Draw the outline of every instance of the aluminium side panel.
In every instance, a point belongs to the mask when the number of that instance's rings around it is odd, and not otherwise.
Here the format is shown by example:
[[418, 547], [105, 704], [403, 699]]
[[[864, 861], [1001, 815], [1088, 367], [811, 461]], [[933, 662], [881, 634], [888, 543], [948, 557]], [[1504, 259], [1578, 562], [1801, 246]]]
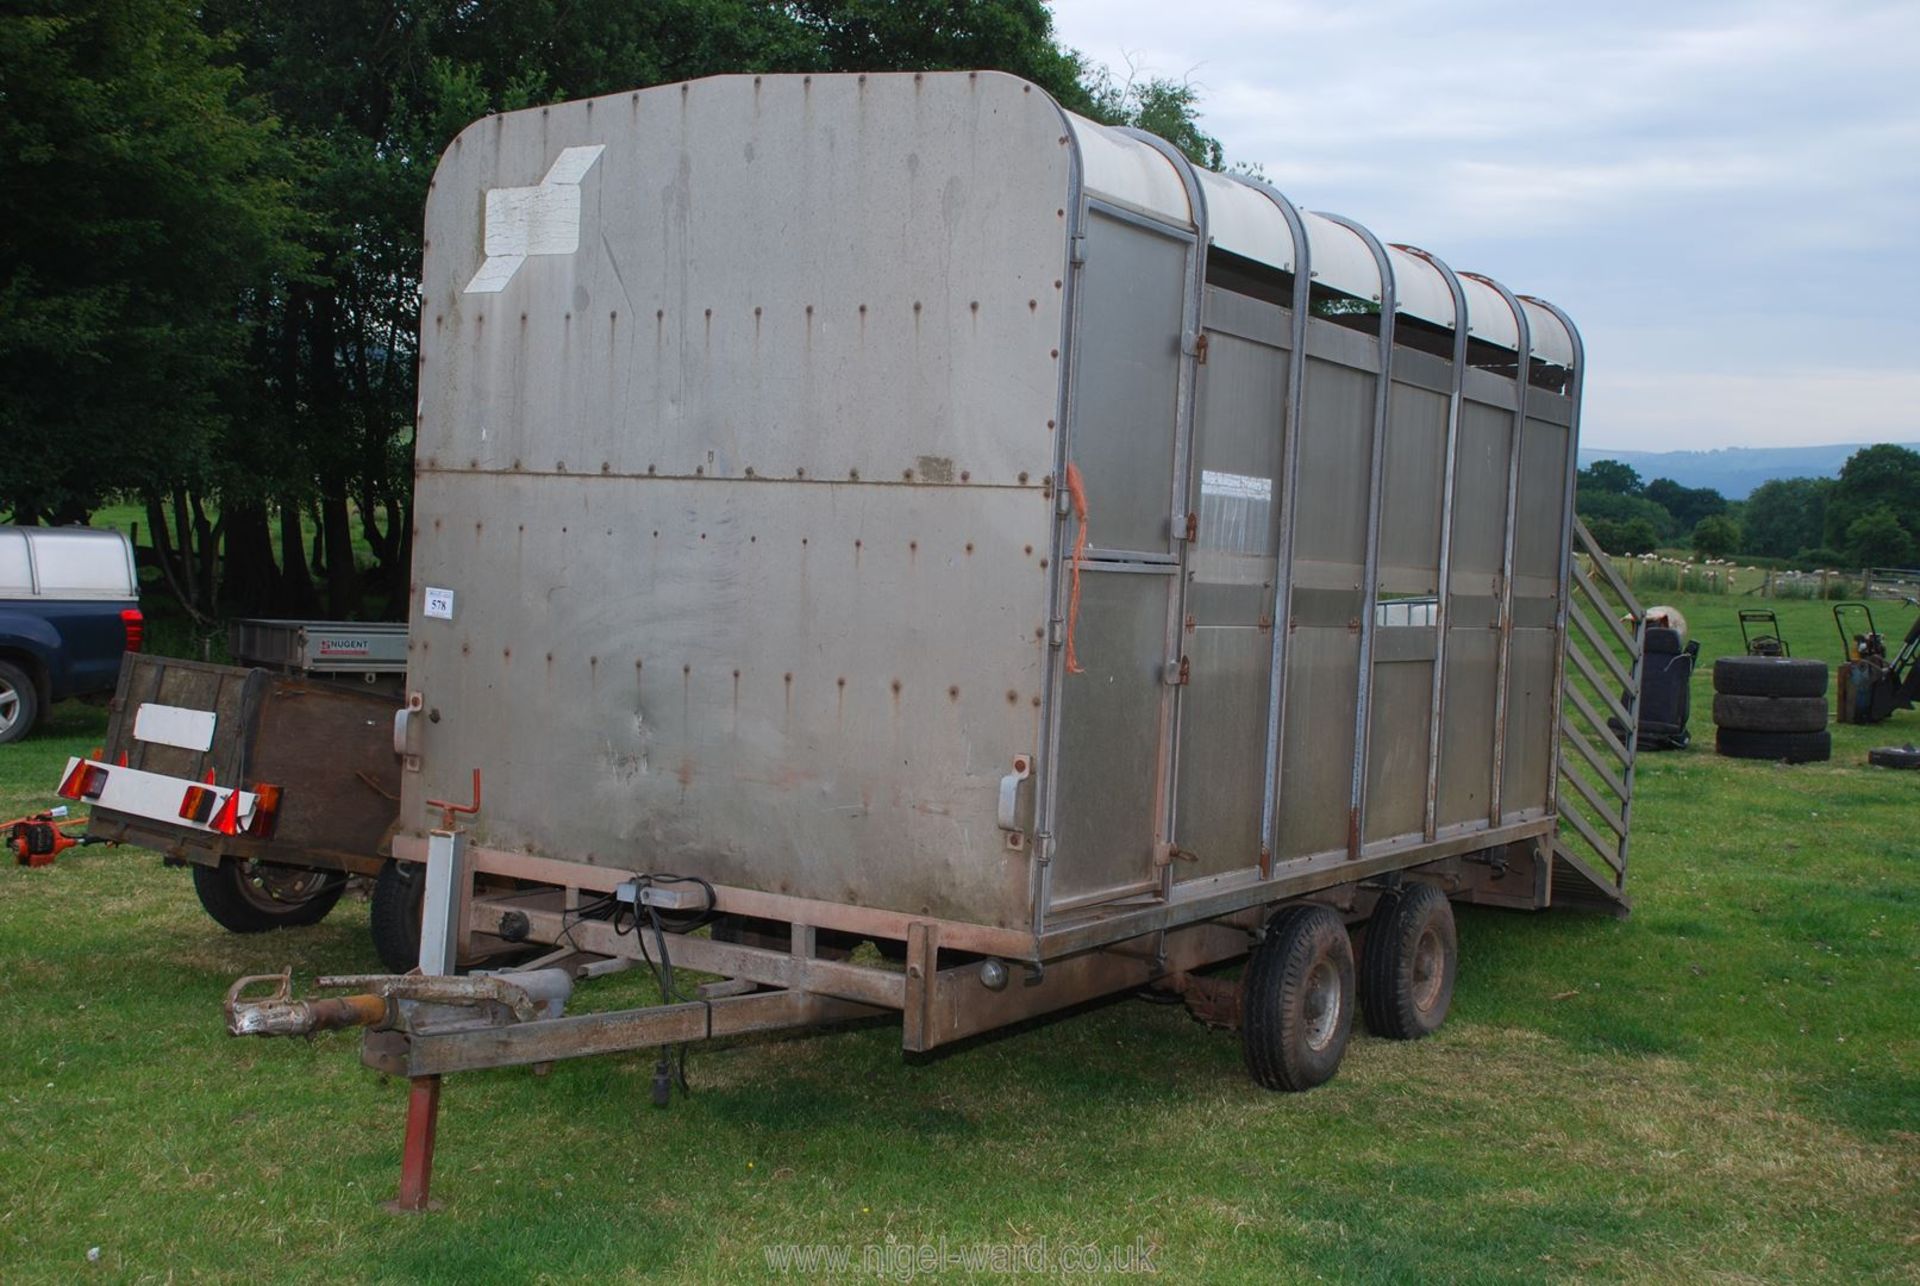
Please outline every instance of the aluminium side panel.
[[1181, 690], [1175, 844], [1189, 857], [1175, 871], [1184, 880], [1258, 867], [1264, 840], [1262, 829], [1280, 509], [1281, 475], [1292, 327], [1291, 310], [1215, 286], [1207, 291], [1205, 319], [1209, 357], [1198, 387], [1195, 441], [1197, 536], [1187, 554], [1187, 607], [1181, 647], [1191, 661], [1189, 681]]
[[1309, 320], [1293, 560], [1294, 606], [1289, 628], [1290, 664], [1279, 790], [1279, 833], [1276, 857], [1280, 862], [1347, 848], [1359, 672], [1360, 616], [1367, 598], [1364, 587], [1373, 427], [1381, 357], [1378, 339], [1324, 320]]
[[1572, 400], [1534, 386], [1527, 393], [1528, 416], [1522, 433], [1513, 586], [1513, 638], [1507, 679], [1509, 720], [1507, 751], [1503, 764], [1502, 811], [1507, 818], [1534, 818], [1545, 813], [1551, 787], [1553, 734], [1558, 704], [1554, 688], [1557, 665], [1561, 534], [1570, 517], [1565, 512], [1565, 479], [1571, 443]]
[[997, 787], [1016, 757], [1040, 751], [1071, 154], [1061, 113], [1044, 94], [1008, 76], [980, 74], [721, 77], [484, 119], [456, 139], [437, 172], [427, 220], [410, 685], [425, 698], [419, 771], [406, 774], [402, 828], [418, 835], [435, 818], [427, 799], [466, 800], [473, 768], [483, 773], [484, 805], [470, 827], [477, 845], [1010, 928], [1031, 926], [1031, 848], [1011, 849], [996, 822]]

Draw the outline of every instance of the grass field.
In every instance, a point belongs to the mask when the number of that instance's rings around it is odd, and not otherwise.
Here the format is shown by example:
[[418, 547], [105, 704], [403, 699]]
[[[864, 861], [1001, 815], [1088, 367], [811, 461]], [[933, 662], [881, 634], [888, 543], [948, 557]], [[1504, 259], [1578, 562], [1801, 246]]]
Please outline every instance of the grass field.
[[[902, 1059], [896, 1026], [695, 1049], [692, 1097], [652, 1109], [647, 1055], [451, 1078], [443, 1100], [434, 1217], [395, 1217], [378, 1208], [396, 1183], [405, 1088], [360, 1068], [353, 1036], [242, 1044], [223, 1035], [218, 1002], [234, 976], [292, 965], [299, 976], [374, 968], [363, 903], [346, 902], [320, 927], [259, 938], [229, 936], [204, 919], [186, 875], [141, 852], [89, 849], [41, 871], [0, 867], [1, 1281], [206, 1278], [486, 1280], [769, 1277], [783, 1246], [850, 1248], [857, 1274], [863, 1246], [1007, 1247], [1118, 1248], [1181, 1280], [1920, 1279], [1920, 775], [1866, 768], [1866, 747], [1920, 736], [1920, 711], [1873, 729], [1838, 728], [1832, 764], [1789, 768], [1714, 757], [1704, 675], [1695, 691], [1695, 749], [1642, 759], [1627, 920], [1461, 910], [1462, 969], [1452, 1019], [1436, 1039], [1410, 1046], [1356, 1036], [1337, 1080], [1303, 1097], [1260, 1092], [1242, 1074], [1237, 1043], [1170, 1008], [1123, 999], [919, 1062]], [[45, 803], [65, 756], [100, 740], [103, 715], [69, 704], [45, 733], [0, 751], [0, 817]], [[1779, 603], [1796, 654], [1834, 658], [1839, 643], [1820, 603]], [[1733, 598], [1682, 599], [1707, 657], [1738, 649]], [[645, 989], [630, 973], [582, 992], [592, 1008], [633, 1003]]]

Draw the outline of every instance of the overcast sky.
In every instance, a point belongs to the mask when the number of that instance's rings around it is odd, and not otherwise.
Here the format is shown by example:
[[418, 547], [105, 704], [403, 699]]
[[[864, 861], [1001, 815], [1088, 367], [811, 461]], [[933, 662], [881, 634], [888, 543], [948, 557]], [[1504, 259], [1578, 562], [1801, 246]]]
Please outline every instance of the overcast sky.
[[1389, 241], [1409, 242], [1566, 308], [1583, 331], [1589, 360], [1582, 437], [1587, 446], [1658, 449], [1920, 439], [1920, 1], [1869, 3], [1416, 3], [1409, 0], [1055, 0], [1060, 40], [1116, 70], [1187, 79], [1202, 92], [1203, 127], [1223, 141], [1229, 161], [1255, 162], [1296, 204], [1355, 217]]

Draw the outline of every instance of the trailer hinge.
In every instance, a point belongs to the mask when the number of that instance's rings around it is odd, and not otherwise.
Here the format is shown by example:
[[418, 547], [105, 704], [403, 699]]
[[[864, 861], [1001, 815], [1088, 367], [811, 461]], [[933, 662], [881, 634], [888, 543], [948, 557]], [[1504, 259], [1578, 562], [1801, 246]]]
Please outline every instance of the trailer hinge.
[[1054, 495], [1057, 516], [1063, 518], [1071, 515], [1073, 511], [1071, 493], [1069, 489], [1062, 487]]
[[1184, 528], [1186, 542], [1193, 542], [1197, 541], [1199, 516], [1197, 512], [1191, 511], [1186, 514]]
[[1209, 337], [1207, 332], [1201, 331], [1195, 341], [1194, 354], [1197, 366], [1203, 366], [1207, 364], [1209, 348]]
[[1064, 642], [1064, 619], [1059, 617], [1052, 617], [1049, 623], [1048, 638], [1049, 646], [1055, 648], [1062, 647]]
[[1069, 263], [1076, 266], [1086, 263], [1086, 238], [1084, 234], [1075, 234], [1070, 238]]
[[1169, 661], [1165, 668], [1165, 681], [1168, 686], [1186, 686], [1190, 680], [1190, 658], [1183, 654], [1177, 660]]

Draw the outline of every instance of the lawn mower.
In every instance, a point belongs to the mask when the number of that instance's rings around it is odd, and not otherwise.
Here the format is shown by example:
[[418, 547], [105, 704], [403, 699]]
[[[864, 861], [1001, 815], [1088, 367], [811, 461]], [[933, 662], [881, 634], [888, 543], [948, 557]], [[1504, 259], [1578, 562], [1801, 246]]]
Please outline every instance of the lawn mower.
[[1749, 656], [1790, 657], [1791, 651], [1782, 634], [1777, 613], [1770, 609], [1740, 609], [1737, 614], [1743, 639], [1745, 654]]
[[[1920, 697], [1920, 673], [1916, 672], [1916, 654], [1920, 652], [1920, 616], [1916, 616], [1897, 654], [1889, 660], [1886, 639], [1878, 630], [1870, 604], [1860, 601], [1835, 603], [1833, 613], [1846, 659], [1838, 668], [1837, 716], [1840, 722], [1863, 724], [1883, 722], [1897, 710], [1910, 709]], [[1865, 630], [1849, 630], [1848, 619], [1857, 619]], [[1901, 600], [1911, 607], [1920, 607], [1920, 602], [1910, 598]]]

